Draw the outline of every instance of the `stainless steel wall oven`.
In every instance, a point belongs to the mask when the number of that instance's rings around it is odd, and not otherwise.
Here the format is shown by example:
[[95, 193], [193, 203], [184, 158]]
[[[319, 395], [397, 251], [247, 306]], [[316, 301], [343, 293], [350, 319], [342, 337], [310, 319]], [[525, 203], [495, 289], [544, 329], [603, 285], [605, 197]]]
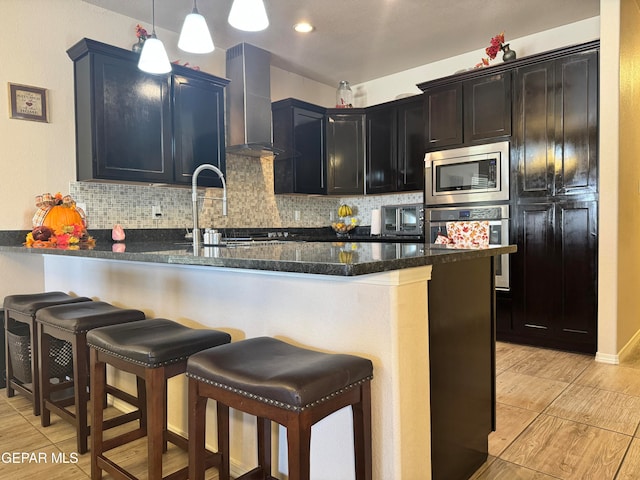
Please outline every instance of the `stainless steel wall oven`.
[[[447, 235], [447, 222], [476, 221], [487, 220], [489, 224], [489, 246], [504, 246], [509, 244], [509, 205], [491, 205], [486, 206], [452, 207], [432, 208], [426, 210], [427, 228], [425, 234], [425, 240], [429, 243], [434, 243], [438, 235]], [[496, 289], [503, 290], [509, 290], [510, 286], [509, 269], [509, 255], [495, 256]]]

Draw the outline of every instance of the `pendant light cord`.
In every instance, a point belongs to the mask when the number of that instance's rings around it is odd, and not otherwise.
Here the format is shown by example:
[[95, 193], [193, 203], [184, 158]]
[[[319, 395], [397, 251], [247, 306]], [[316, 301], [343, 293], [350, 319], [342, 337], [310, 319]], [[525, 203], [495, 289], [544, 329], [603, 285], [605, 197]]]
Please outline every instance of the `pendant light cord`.
[[156, 37], [155, 26], [155, 0], [152, 0], [152, 34], [155, 38]]

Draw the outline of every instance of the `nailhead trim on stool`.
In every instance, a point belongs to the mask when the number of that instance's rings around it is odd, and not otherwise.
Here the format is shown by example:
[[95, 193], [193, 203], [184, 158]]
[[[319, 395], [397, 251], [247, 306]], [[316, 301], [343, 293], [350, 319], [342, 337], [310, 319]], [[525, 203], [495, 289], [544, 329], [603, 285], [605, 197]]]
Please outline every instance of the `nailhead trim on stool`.
[[[187, 439], [167, 429], [167, 379], [185, 372], [189, 356], [200, 351], [230, 342], [230, 335], [222, 331], [203, 329], [192, 329], [167, 319], [158, 318], [138, 321], [127, 324], [97, 328], [87, 333], [87, 341], [90, 347], [91, 369], [92, 430], [91, 441], [91, 475], [94, 480], [100, 479], [103, 469], [115, 478], [136, 479], [133, 475], [105, 456], [104, 452], [146, 436], [148, 445], [148, 480], [162, 480], [162, 457], [167, 440], [186, 450], [188, 446]], [[105, 389], [105, 371], [107, 363], [117, 369], [134, 374], [145, 381], [147, 409], [147, 420], [146, 429], [141, 428], [109, 439], [103, 439], [103, 393]], [[220, 455], [207, 452], [206, 467], [220, 465]], [[186, 478], [188, 471], [187, 467], [170, 475], [171, 479]]]
[[[92, 301], [86, 297], [75, 297], [59, 291], [31, 294], [20, 294], [5, 296], [3, 305], [5, 312], [5, 327], [6, 373], [7, 380], [6, 393], [9, 398], [14, 396], [16, 391], [32, 401], [34, 415], [40, 415], [39, 368], [39, 362], [37, 332], [35, 317], [38, 310], [49, 306]], [[29, 335], [31, 382], [31, 387], [15, 378], [9, 347], [9, 334], [16, 323], [26, 324], [29, 328]]]
[[[323, 353], [294, 346], [271, 337], [261, 337], [241, 341], [202, 351], [189, 357], [186, 374], [189, 380], [189, 479], [204, 480], [203, 466], [207, 399], [215, 399], [218, 416], [218, 450], [222, 457], [219, 480], [229, 480], [229, 407], [257, 417], [258, 454], [258, 467], [235, 479], [271, 480], [271, 420], [287, 428], [289, 480], [310, 480], [310, 464], [311, 426], [327, 416], [347, 406], [352, 406], [354, 435], [355, 475], [357, 480], [372, 480], [371, 411], [371, 380], [373, 376], [373, 366], [370, 360], [352, 355]], [[227, 418], [222, 424], [220, 417]]]
[[[87, 414], [89, 371], [88, 348], [86, 338], [87, 332], [94, 328], [131, 322], [145, 319], [145, 313], [139, 310], [119, 308], [105, 302], [96, 301], [48, 307], [40, 310], [36, 313], [36, 321], [38, 329], [39, 352], [48, 351], [51, 337], [71, 343], [73, 355], [73, 378], [55, 385], [49, 382], [49, 363], [42, 362], [40, 377], [41, 426], [46, 427], [50, 425], [50, 412], [52, 411], [76, 428], [77, 446], [78, 453], [85, 454], [89, 448], [87, 442], [90, 431]], [[138, 404], [138, 410], [109, 420], [109, 428], [137, 419], [142, 421], [143, 412]], [[73, 400], [54, 398], [54, 393], [73, 387]], [[122, 399], [131, 398], [123, 392], [115, 390], [109, 392]], [[65, 407], [74, 405], [74, 412]]]

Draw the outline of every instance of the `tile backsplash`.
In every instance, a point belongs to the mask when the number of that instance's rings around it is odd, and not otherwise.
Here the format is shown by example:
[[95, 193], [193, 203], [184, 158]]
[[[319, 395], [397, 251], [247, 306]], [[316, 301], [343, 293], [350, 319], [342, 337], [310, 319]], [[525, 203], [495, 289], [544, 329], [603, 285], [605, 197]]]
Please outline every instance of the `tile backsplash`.
[[[256, 158], [229, 154], [227, 158], [226, 176], [228, 203], [228, 217], [221, 216], [221, 204], [222, 190], [214, 188], [200, 188], [199, 217], [200, 228], [298, 228], [327, 226], [331, 223], [330, 216], [342, 202], [351, 205], [360, 225], [370, 225], [371, 211], [385, 204], [421, 203], [423, 199], [422, 191], [398, 194], [339, 197], [334, 196], [274, 195], [273, 180], [273, 161], [271, 157]], [[86, 206], [89, 229], [109, 229], [118, 222], [126, 229], [147, 228], [193, 228], [191, 188], [168, 186], [87, 182], [71, 182], [69, 193], [76, 201]], [[153, 218], [152, 206], [158, 206], [163, 214], [158, 218]]]

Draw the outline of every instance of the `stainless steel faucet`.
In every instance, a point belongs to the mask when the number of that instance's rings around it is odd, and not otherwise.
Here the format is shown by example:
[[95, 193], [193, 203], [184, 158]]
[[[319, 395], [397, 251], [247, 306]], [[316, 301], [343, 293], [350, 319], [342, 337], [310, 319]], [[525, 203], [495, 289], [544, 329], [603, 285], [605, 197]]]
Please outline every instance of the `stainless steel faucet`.
[[201, 164], [194, 172], [192, 178], [192, 199], [193, 221], [193, 244], [194, 254], [198, 255], [200, 244], [200, 231], [198, 227], [198, 216], [197, 193], [197, 179], [201, 171], [206, 170], [210, 170], [216, 173], [219, 177], [222, 183], [223, 192], [222, 203], [222, 212], [223, 216], [227, 216], [227, 196], [226, 183], [224, 177], [224, 175], [220, 169], [210, 164]]

